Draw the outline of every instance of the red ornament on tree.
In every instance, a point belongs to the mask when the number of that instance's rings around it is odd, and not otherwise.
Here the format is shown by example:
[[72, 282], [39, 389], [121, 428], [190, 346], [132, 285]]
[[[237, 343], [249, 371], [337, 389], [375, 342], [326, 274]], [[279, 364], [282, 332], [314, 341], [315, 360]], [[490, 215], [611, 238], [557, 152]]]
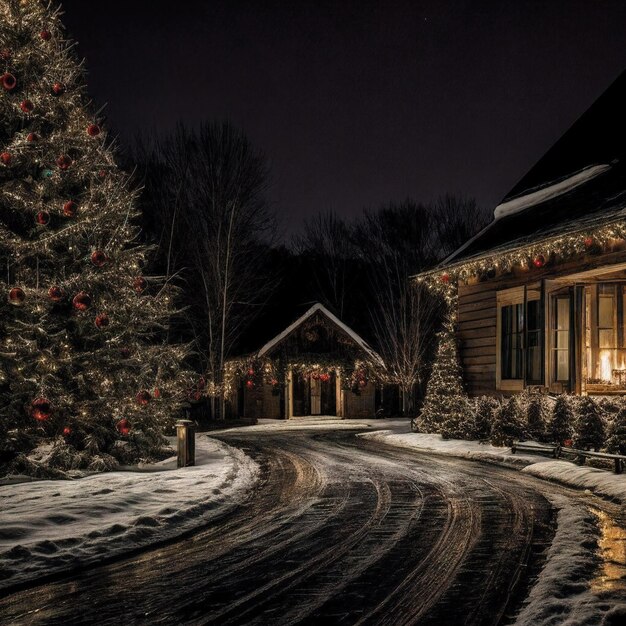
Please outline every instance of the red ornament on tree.
[[13, 287], [9, 292], [9, 301], [12, 305], [19, 306], [23, 304], [25, 300], [26, 296], [24, 290], [18, 287]]
[[251, 380], [247, 380], [246, 383], [247, 388], [250, 389], [254, 388], [254, 382]]
[[87, 128], [87, 134], [91, 137], [95, 137], [99, 135], [101, 131], [100, 127], [96, 124], [89, 124]]
[[68, 436], [72, 433], [72, 429], [68, 426], [65, 426], [63, 430], [63, 434], [64, 436]]
[[320, 374], [320, 380], [323, 382], [328, 382], [330, 379], [330, 375], [327, 373], [322, 373], [324, 374]]
[[28, 113], [32, 112], [34, 108], [34, 104], [30, 100], [26, 99], [21, 102], [20, 107], [23, 112]]
[[101, 267], [105, 265], [108, 259], [106, 255], [103, 251], [97, 250], [92, 253], [91, 257], [91, 261], [93, 265], [97, 267]]
[[91, 306], [92, 302], [91, 296], [85, 292], [81, 291], [73, 298], [72, 303], [74, 308], [79, 311], [85, 311]]
[[11, 58], [12, 54], [11, 50], [8, 48], [3, 48], [0, 52], [0, 59], [7, 61]]
[[129, 434], [130, 430], [130, 425], [129, 421], [125, 418], [123, 418], [117, 422], [116, 428], [121, 435], [126, 436]]
[[97, 328], [101, 329], [107, 327], [109, 324], [109, 318], [107, 314], [105, 313], [101, 313], [96, 316], [95, 320], [95, 324]]
[[71, 200], [69, 200], [63, 204], [63, 214], [65, 217], [72, 218], [76, 216], [77, 212], [77, 203]]
[[59, 302], [63, 299], [65, 295], [62, 289], [58, 286], [51, 286], [48, 291], [48, 297], [54, 302]]
[[59, 168], [60, 169], [64, 171], [68, 169], [72, 164], [72, 159], [67, 155], [61, 155], [56, 159], [56, 163]]
[[11, 154], [10, 153], [5, 151], [5, 152], [0, 153], [0, 161], [5, 165], [10, 165], [12, 158]]
[[586, 248], [590, 248], [593, 247], [594, 243], [595, 243], [593, 238], [591, 237], [586, 237], [584, 240], [584, 244]]
[[45, 41], [49, 41], [51, 39], [52, 35], [50, 31], [46, 29], [45, 29], [40, 32], [40, 38]]
[[546, 261], [544, 256], [543, 255], [539, 255], [533, 259], [533, 264], [536, 268], [540, 268], [544, 266]]
[[158, 399], [161, 397], [161, 393], [159, 388], [155, 388], [153, 393], [153, 397], [157, 399]]
[[17, 83], [16, 77], [12, 74], [6, 71], [0, 78], [1, 79], [3, 88], [8, 91], [12, 91], [16, 87]]
[[147, 282], [144, 277], [139, 276], [141, 277], [136, 277], [133, 282], [133, 286], [134, 290], [138, 293], [142, 293], [147, 287]]
[[49, 223], [50, 219], [50, 214], [46, 211], [39, 211], [36, 216], [36, 220], [37, 224], [42, 225], [46, 225]]
[[250, 376], [254, 376], [254, 369], [250, 368], [248, 370], [248, 375]]
[[43, 397], [39, 397], [34, 400], [31, 405], [31, 415], [38, 421], [46, 421], [51, 415], [52, 411], [50, 403], [47, 399]]
[[55, 82], [52, 87], [52, 91], [53, 95], [57, 96], [62, 95], [65, 91], [65, 87], [62, 83], [58, 82]]
[[39, 139], [37, 134], [32, 132], [28, 134], [26, 139], [27, 139], [28, 142], [35, 142]]
[[106, 178], [107, 174], [106, 170], [101, 169], [98, 173], [98, 177], [102, 180]]
[[136, 399], [137, 403], [142, 406], [145, 406], [150, 403], [151, 397], [150, 393], [146, 390], [142, 390], [137, 394]]
[[450, 275], [447, 273], [443, 273], [440, 278], [442, 283], [447, 284], [450, 282]]

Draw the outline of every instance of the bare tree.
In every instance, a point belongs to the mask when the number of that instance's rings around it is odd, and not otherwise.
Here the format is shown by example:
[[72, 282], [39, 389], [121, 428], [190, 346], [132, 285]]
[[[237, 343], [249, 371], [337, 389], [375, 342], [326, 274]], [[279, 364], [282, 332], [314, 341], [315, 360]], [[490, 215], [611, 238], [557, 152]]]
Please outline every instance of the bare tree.
[[313, 219], [305, 221], [304, 232], [293, 239], [297, 252], [307, 260], [316, 284], [316, 289], [318, 296], [322, 303], [336, 312], [340, 317], [344, 317], [346, 300], [353, 281], [353, 271], [355, 252], [348, 224], [333, 211], [329, 211], [317, 214]]
[[[202, 125], [198, 131], [191, 131], [180, 125], [172, 135], [146, 145], [139, 144], [137, 159], [142, 165], [145, 186], [144, 201], [150, 229], [158, 243], [159, 255], [168, 275], [180, 274], [187, 287], [188, 318], [201, 364], [211, 386], [218, 390], [222, 379], [224, 362], [233, 351], [242, 332], [268, 296], [272, 281], [263, 273], [267, 256], [276, 236], [276, 218], [266, 198], [269, 178], [265, 157], [254, 148], [242, 132], [226, 122]], [[217, 415], [214, 400], [211, 414]]]
[[445, 194], [429, 205], [429, 210], [433, 218], [432, 223], [432, 235], [440, 251], [439, 260], [443, 259], [459, 248], [484, 227], [490, 221], [491, 215], [484, 208], [479, 206], [474, 198]]
[[376, 211], [365, 211], [362, 219], [355, 227], [353, 236], [368, 273], [370, 287], [366, 304], [370, 313], [372, 328], [378, 349], [386, 363], [391, 379], [400, 386], [404, 413], [412, 413], [415, 409], [415, 389], [421, 382], [432, 346], [432, 338], [438, 318], [438, 303], [427, 290], [412, 283], [411, 276], [434, 261], [437, 252], [432, 235], [431, 215], [427, 207], [408, 200], [400, 204], [390, 204]]

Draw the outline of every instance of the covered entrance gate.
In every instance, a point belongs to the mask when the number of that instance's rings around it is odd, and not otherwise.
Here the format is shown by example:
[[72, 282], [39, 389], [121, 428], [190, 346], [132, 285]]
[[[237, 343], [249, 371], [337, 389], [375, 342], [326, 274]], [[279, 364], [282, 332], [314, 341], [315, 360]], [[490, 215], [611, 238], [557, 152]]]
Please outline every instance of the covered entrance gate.
[[289, 418], [297, 416], [330, 415], [340, 417], [370, 417], [375, 414], [376, 381], [380, 379], [384, 366], [380, 357], [361, 337], [320, 304], [316, 304], [286, 329], [263, 346], [256, 354], [227, 363], [225, 379], [227, 387], [238, 390], [238, 414], [246, 417]]

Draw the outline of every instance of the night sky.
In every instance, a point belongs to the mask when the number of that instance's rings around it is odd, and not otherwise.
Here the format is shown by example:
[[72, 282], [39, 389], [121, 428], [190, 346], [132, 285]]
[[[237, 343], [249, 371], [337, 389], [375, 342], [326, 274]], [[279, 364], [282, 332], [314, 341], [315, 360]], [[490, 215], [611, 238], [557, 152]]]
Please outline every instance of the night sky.
[[370, 2], [366, 0], [292, 2], [108, 0], [102, 3], [66, 0], [64, 22], [88, 62], [90, 92], [98, 103], [107, 103], [108, 124], [125, 143], [138, 131], [168, 132], [179, 118], [189, 124], [224, 117], [244, 129], [255, 145], [266, 153], [273, 171], [272, 197], [287, 233], [298, 231], [304, 218], [331, 207], [346, 217], [356, 215], [364, 208], [409, 196], [426, 201], [446, 192], [466, 194], [492, 208], [545, 151], [626, 67], [626, 3], [621, 0], [480, 1], [408, 0]]

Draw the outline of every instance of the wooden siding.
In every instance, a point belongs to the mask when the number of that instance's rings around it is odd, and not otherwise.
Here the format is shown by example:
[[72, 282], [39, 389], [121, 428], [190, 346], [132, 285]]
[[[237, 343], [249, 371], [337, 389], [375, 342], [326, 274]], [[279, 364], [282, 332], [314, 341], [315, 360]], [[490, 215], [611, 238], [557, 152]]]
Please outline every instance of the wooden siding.
[[496, 289], [492, 281], [472, 286], [459, 286], [458, 335], [460, 350], [460, 355], [466, 385], [469, 395], [496, 394]]

